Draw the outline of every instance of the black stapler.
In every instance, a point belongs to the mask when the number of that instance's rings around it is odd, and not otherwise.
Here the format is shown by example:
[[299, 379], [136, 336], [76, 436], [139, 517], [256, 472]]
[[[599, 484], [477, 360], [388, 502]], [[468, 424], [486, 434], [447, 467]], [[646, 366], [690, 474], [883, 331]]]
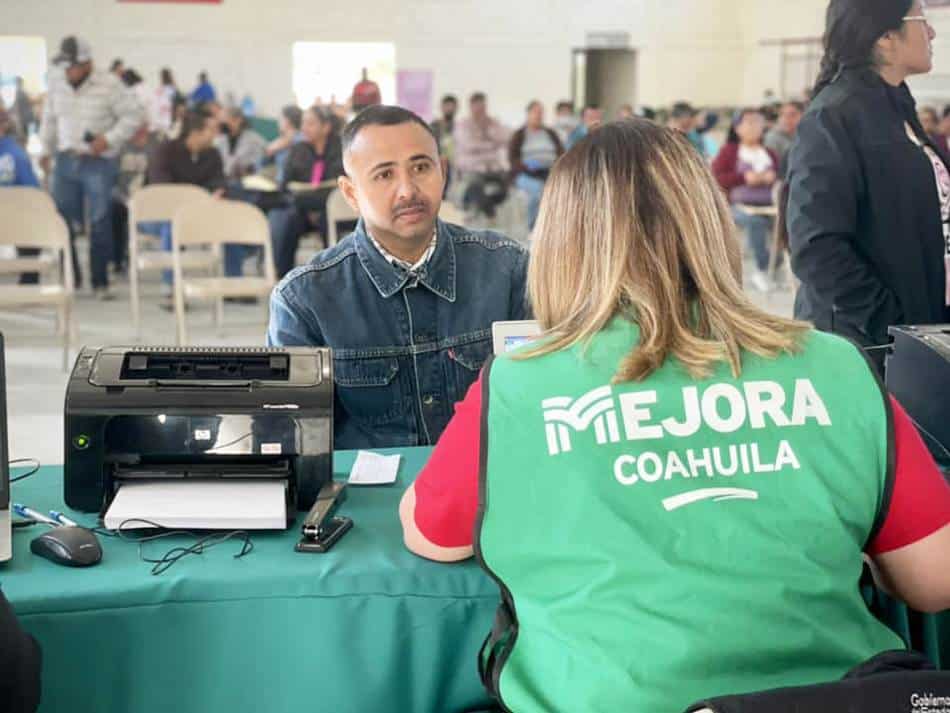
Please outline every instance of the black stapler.
[[294, 549], [299, 552], [325, 553], [354, 525], [351, 518], [339, 516], [330, 516], [345, 499], [346, 483], [331, 480], [323, 486], [302, 525], [302, 538]]

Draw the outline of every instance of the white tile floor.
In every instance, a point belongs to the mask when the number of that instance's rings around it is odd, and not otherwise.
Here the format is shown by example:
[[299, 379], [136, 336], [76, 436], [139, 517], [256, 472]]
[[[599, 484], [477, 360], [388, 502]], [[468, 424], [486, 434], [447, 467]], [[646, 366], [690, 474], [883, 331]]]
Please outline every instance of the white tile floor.
[[[5, 337], [6, 347], [9, 440], [11, 458], [37, 457], [45, 464], [63, 463], [63, 412], [67, 374], [61, 370], [61, 342], [55, 334], [52, 316], [49, 312], [24, 310], [14, 312], [0, 311], [0, 329]], [[97, 302], [85, 291], [77, 299], [75, 312], [81, 345], [113, 345], [134, 343], [127, 283], [121, 279], [115, 285], [119, 298], [112, 302]], [[188, 313], [189, 335], [192, 343], [203, 345], [263, 345], [266, 326], [266, 304], [256, 306], [226, 305], [224, 325], [220, 333], [213, 326], [211, 306], [198, 305]], [[174, 315], [159, 308], [159, 286], [157, 276], [143, 286], [143, 341], [152, 344], [174, 344], [175, 335]], [[768, 310], [783, 315], [791, 315], [793, 296], [788, 288], [766, 294], [749, 290], [756, 303]], [[74, 348], [70, 364], [77, 353]]]

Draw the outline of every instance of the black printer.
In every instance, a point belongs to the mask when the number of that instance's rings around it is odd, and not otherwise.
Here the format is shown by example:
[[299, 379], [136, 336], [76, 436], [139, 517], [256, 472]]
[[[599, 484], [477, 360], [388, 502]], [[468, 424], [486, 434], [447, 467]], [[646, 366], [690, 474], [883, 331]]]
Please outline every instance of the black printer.
[[120, 486], [135, 479], [282, 479], [286, 484], [288, 519], [297, 510], [309, 510], [322, 486], [332, 479], [333, 429], [333, 380], [331, 350], [316, 348], [89, 347], [82, 349], [71, 374], [66, 392], [64, 481], [65, 501], [72, 509], [103, 513]]
[[950, 469], [950, 380], [950, 325], [927, 325], [923, 326], [896, 326], [888, 329], [894, 340], [891, 353], [886, 359], [885, 376], [887, 389], [900, 403], [913, 420], [934, 457], [946, 474]]

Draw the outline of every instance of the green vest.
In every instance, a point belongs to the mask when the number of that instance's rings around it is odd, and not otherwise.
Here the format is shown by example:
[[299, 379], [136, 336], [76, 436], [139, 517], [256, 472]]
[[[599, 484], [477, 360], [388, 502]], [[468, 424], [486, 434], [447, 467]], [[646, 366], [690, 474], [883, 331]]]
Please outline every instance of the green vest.
[[831, 681], [880, 651], [905, 647], [899, 638], [870, 614], [859, 590], [863, 549], [880, 526], [892, 482], [892, 428], [887, 397], [857, 347], [836, 337], [811, 332], [800, 354], [768, 360], [745, 353], [739, 380], [722, 364], [708, 380], [695, 381], [673, 358], [642, 383], [610, 384], [620, 361], [639, 340], [637, 327], [617, 318], [585, 350], [579, 347], [523, 361], [499, 356], [484, 377], [480, 507], [475, 540], [476, 556], [502, 589], [503, 607], [479, 659], [484, 681], [507, 708], [518, 713], [537, 711], [678, 713], [697, 700], [718, 695]]

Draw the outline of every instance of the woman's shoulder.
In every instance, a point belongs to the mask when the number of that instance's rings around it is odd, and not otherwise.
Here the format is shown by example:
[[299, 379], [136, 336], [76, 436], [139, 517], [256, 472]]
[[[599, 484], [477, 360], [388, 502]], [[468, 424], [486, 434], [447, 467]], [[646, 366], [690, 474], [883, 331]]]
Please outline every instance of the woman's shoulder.
[[830, 374], [836, 373], [841, 374], [854, 373], [857, 367], [866, 367], [873, 372], [867, 353], [855, 342], [845, 337], [811, 328], [802, 335], [798, 352], [789, 357], [794, 360], [803, 360], [812, 364], [823, 372]]
[[290, 147], [288, 155], [288, 161], [306, 159], [311, 159], [315, 156], [315, 151], [312, 145], [306, 141], [302, 141], [294, 144]]
[[854, 115], [860, 118], [872, 119], [879, 116], [879, 112], [867, 112], [870, 107], [880, 108], [886, 104], [886, 91], [880, 79], [876, 79], [860, 72], [844, 72], [839, 78], [825, 87], [811, 102], [805, 115], [840, 115], [845, 116]]

